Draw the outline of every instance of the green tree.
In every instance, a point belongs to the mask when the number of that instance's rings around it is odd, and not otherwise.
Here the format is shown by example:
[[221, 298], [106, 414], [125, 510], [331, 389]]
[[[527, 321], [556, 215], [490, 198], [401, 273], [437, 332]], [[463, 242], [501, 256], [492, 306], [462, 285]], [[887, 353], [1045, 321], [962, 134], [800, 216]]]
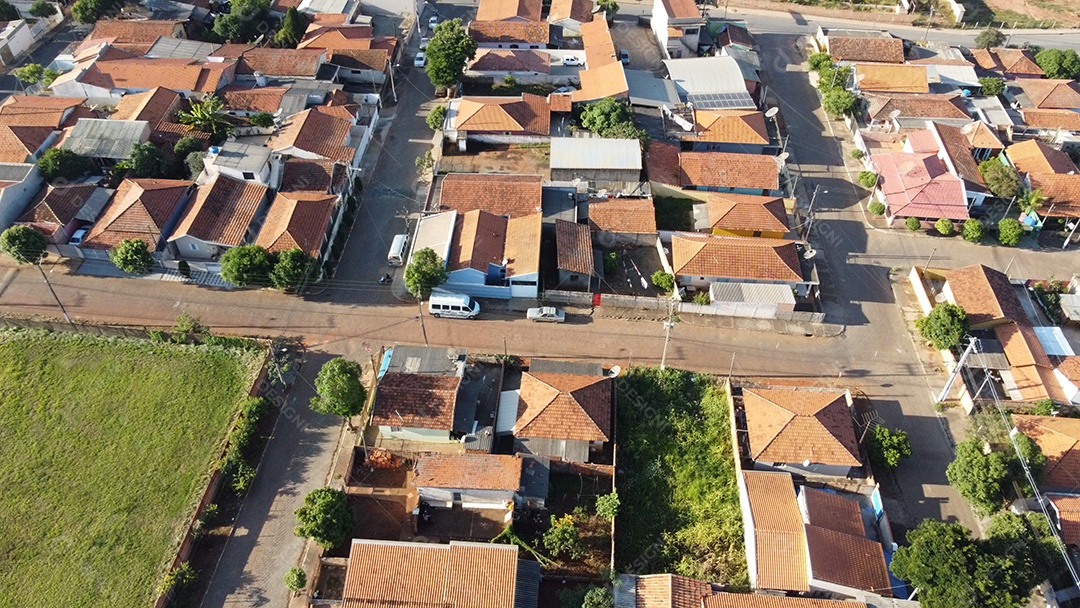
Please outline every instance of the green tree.
[[0, 21], [7, 22], [21, 20], [21, 16], [15, 6], [10, 3], [6, 0], [0, 0]]
[[45, 180], [50, 181], [57, 179], [73, 180], [90, 172], [93, 168], [92, 161], [69, 150], [53, 147], [45, 151], [39, 159], [37, 164], [40, 172]]
[[968, 332], [968, 324], [964, 309], [957, 305], [945, 302], [936, 305], [929, 314], [916, 320], [915, 324], [922, 337], [933, 344], [939, 350], [946, 350], [955, 347]]
[[121, 270], [127, 273], [140, 275], [145, 274], [153, 267], [154, 259], [146, 243], [140, 239], [124, 239], [114, 247], [108, 250], [109, 260]]
[[273, 114], [266, 112], [259, 112], [249, 116], [249, 121], [253, 126], [261, 128], [272, 128], [275, 124], [275, 120]]
[[597, 7], [605, 13], [606, 20], [610, 22], [614, 19], [615, 15], [619, 12], [620, 8], [616, 0], [598, 0]]
[[288, 570], [284, 578], [284, 583], [287, 589], [293, 592], [297, 592], [303, 590], [307, 585], [307, 577], [305, 571], [299, 567], [293, 567]]
[[190, 154], [204, 150], [202, 140], [193, 136], [186, 136], [179, 139], [173, 147], [173, 154], [178, 163], [184, 163]]
[[203, 171], [205, 167], [204, 160], [206, 156], [206, 152], [202, 151], [189, 153], [184, 162], [185, 167], [188, 175], [188, 179], [195, 180]]
[[906, 228], [911, 231], [916, 231], [920, 230], [921, 226], [921, 221], [916, 217], [909, 217], [905, 221]]
[[620, 502], [617, 492], [613, 490], [610, 494], [598, 496], [596, 500], [596, 511], [597, 515], [605, 519], [614, 519], [617, 515], [621, 503]]
[[952, 221], [947, 218], [939, 218], [935, 223], [935, 228], [940, 235], [945, 236], [951, 236], [955, 231], [955, 227]]
[[808, 64], [811, 70], [818, 71], [827, 67], [832, 67], [833, 64], [831, 55], [827, 52], [817, 52], [808, 56]]
[[1006, 35], [996, 28], [988, 27], [977, 35], [974, 42], [976, 48], [984, 49], [988, 49], [1001, 46], [1006, 40]]
[[878, 182], [878, 176], [874, 171], [864, 170], [859, 172], [857, 179], [860, 185], [868, 189], [875, 188]]
[[651, 277], [651, 283], [658, 289], [664, 292], [669, 293], [673, 292], [675, 288], [675, 276], [662, 270], [656, 270]]
[[840, 88], [827, 91], [823, 96], [822, 106], [829, 115], [836, 117], [841, 117], [853, 113], [858, 104], [857, 98], [850, 92]]
[[46, 68], [43, 72], [41, 82], [44, 87], [48, 87], [60, 76], [60, 72], [54, 69]]
[[77, 0], [72, 6], [71, 14], [74, 19], [80, 23], [89, 24], [94, 23], [106, 14], [112, 6], [111, 0]]
[[449, 88], [458, 83], [463, 76], [465, 65], [476, 56], [477, 44], [463, 28], [461, 20], [456, 18], [439, 23], [436, 27], [426, 50], [428, 61], [426, 71], [433, 85], [440, 88]]
[[1019, 221], [1013, 218], [1004, 218], [998, 222], [998, 239], [1001, 244], [1009, 247], [1016, 246], [1023, 235], [1023, 228]]
[[882, 202], [874, 200], [868, 204], [867, 209], [871, 214], [880, 216], [884, 214], [886, 210], [886, 206]]
[[580, 123], [582, 127], [592, 132], [602, 135], [606, 132], [623, 123], [632, 122], [632, 116], [627, 104], [611, 97], [587, 104], [582, 110], [580, 117]]
[[1080, 57], [1074, 49], [1061, 50], [1057, 49], [1045, 49], [1038, 52], [1035, 56], [1035, 61], [1044, 72], [1047, 78], [1073, 80], [1080, 74]]
[[870, 458], [875, 464], [891, 469], [897, 468], [901, 459], [910, 457], [912, 453], [910, 442], [907, 433], [902, 430], [893, 430], [879, 424], [867, 438], [867, 445]]
[[426, 117], [426, 123], [434, 132], [442, 129], [447, 113], [447, 107], [444, 105], [438, 105], [431, 110]]
[[41, 19], [47, 18], [57, 14], [56, 6], [46, 0], [34, 0], [29, 9], [29, 12], [31, 16]]
[[216, 139], [222, 139], [232, 132], [233, 127], [224, 110], [224, 105], [221, 99], [212, 95], [199, 102], [192, 102], [190, 111], [179, 111], [180, 123], [209, 134]]
[[286, 12], [280, 28], [274, 36], [273, 41], [276, 46], [288, 48], [295, 48], [303, 37], [308, 25], [308, 18], [294, 7], [290, 7]]
[[230, 12], [218, 15], [215, 19], [213, 29], [214, 34], [226, 41], [243, 43], [250, 42], [269, 31], [268, 21], [270, 4], [270, 0], [233, 0], [230, 4]]
[[543, 533], [542, 542], [545, 548], [555, 557], [565, 555], [571, 559], [579, 559], [584, 556], [585, 548], [580, 536], [580, 532], [571, 514], [566, 514], [558, 518], [553, 514], [550, 519], [550, 528]]
[[1043, 580], [1056, 578], [1067, 570], [1058, 541], [1054, 536], [1044, 516], [1038, 510], [1018, 514], [1005, 510], [993, 515], [987, 528], [985, 545], [988, 551], [997, 555], [1011, 557], [1019, 562], [1026, 579], [1018, 591], [1022, 592], [1035, 586]]
[[1032, 213], [1039, 210], [1045, 200], [1045, 196], [1037, 189], [1035, 190], [1023, 190], [1017, 197], [1017, 205], [1024, 213]]
[[35, 63], [31, 63], [15, 69], [14, 74], [18, 80], [26, 84], [35, 84], [43, 79], [44, 68], [39, 64]]
[[614, 608], [614, 600], [612, 591], [606, 587], [592, 587], [585, 594], [581, 608]]
[[908, 546], [899, 548], [894, 554], [890, 569], [894, 574], [920, 590], [918, 601], [927, 608], [957, 608], [983, 605], [978, 601], [982, 596], [993, 593], [994, 589], [983, 589], [974, 581], [975, 570], [974, 566], [979, 552], [970, 532], [960, 524], [950, 524], [927, 519], [916, 528], [907, 532]]
[[311, 279], [313, 270], [315, 266], [315, 259], [298, 247], [279, 253], [269, 277], [271, 284], [276, 288], [288, 292], [294, 292], [299, 290], [305, 282]]
[[984, 95], [991, 96], [997, 96], [1004, 92], [1005, 88], [1005, 83], [1004, 79], [995, 77], [983, 77], [978, 79]]
[[250, 244], [228, 249], [221, 256], [220, 261], [222, 278], [234, 285], [241, 286], [265, 286], [269, 284], [269, 275], [273, 267], [273, 260], [267, 249], [254, 244]]
[[318, 413], [342, 416], [351, 427], [350, 419], [363, 411], [367, 394], [361, 380], [362, 367], [359, 363], [338, 357], [327, 361], [320, 370], [315, 381], [315, 387], [318, 394], [311, 399], [310, 408]]
[[994, 196], [1006, 198], [1010, 198], [1018, 194], [1021, 186], [1019, 176], [1014, 168], [1005, 165], [997, 159], [992, 158], [982, 162], [978, 165], [979, 171], [991, 192]]
[[168, 164], [163, 152], [150, 141], [132, 146], [129, 164], [136, 178], [161, 178], [166, 176]]
[[970, 502], [977, 511], [984, 515], [990, 514], [1000, 509], [1005, 499], [1005, 489], [1010, 477], [1010, 459], [1001, 452], [984, 453], [982, 440], [977, 437], [973, 437], [957, 445], [955, 460], [947, 466], [946, 475], [951, 485]]
[[325, 549], [330, 549], [344, 542], [353, 533], [354, 517], [345, 493], [333, 488], [325, 487], [313, 490], [304, 498], [304, 505], [295, 511], [299, 524], [295, 531], [297, 536], [311, 539]]
[[430, 248], [423, 248], [413, 253], [412, 260], [405, 272], [405, 281], [407, 289], [415, 297], [425, 297], [430, 294], [431, 290], [445, 282], [448, 278], [448, 273], [444, 261]]
[[854, 73], [852, 66], [839, 66], [832, 64], [818, 69], [819, 78], [818, 89], [823, 95], [834, 90], [845, 90]]
[[985, 233], [985, 228], [980, 220], [974, 218], [970, 218], [964, 222], [962, 232], [964, 240], [971, 243], [978, 243], [982, 241]]
[[[1018, 433], [1015, 438], [1018, 449], [1037, 483], [1041, 483], [1044, 478], [1047, 460], [1039, 445], [1032, 439], [1026, 435]], [[1014, 474], [1017, 479], [1023, 480], [1025, 476], [1023, 471], [1023, 467], [1018, 458], [1014, 458], [1015, 462]]]
[[36, 263], [45, 255], [46, 247], [48, 243], [46, 237], [40, 232], [26, 225], [14, 225], [0, 233], [0, 249], [11, 257], [19, 264]]

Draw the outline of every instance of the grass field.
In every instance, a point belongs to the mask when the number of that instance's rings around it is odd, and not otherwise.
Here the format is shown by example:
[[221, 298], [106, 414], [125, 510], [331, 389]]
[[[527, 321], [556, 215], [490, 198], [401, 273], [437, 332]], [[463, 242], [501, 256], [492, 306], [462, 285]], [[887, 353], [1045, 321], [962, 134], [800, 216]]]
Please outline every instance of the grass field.
[[183, 526], [207, 482], [209, 468], [224, 438], [231, 417], [245, 396], [257, 370], [259, 353], [240, 355], [219, 349], [93, 338], [78, 335], [0, 331], [0, 528], [0, 606], [149, 607], [167, 562], [175, 552]]
[[644, 574], [672, 572], [741, 589], [749, 587], [741, 517], [732, 450], [726, 397], [714, 377], [669, 369], [663, 372], [656, 368], [634, 368], [619, 379], [617, 433], [619, 444], [617, 487], [622, 504], [616, 522], [616, 571]]

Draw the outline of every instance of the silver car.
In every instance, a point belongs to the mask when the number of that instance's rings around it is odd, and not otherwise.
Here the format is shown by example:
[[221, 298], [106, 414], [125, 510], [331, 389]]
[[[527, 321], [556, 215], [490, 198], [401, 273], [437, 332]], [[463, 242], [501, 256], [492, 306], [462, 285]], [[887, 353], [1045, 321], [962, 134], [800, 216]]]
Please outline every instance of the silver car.
[[527, 309], [527, 319], [536, 322], [547, 322], [560, 323], [564, 322], [566, 316], [565, 311], [554, 307], [547, 306], [545, 307], [536, 307]]

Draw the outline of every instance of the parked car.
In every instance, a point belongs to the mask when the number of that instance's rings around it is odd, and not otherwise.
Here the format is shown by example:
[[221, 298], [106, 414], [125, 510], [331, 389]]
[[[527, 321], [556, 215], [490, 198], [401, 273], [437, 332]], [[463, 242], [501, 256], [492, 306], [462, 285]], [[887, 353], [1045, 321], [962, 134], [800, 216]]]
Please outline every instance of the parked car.
[[426, 50], [427, 47], [430, 42], [430, 38], [428, 37], [424, 37], [420, 39], [419, 49], [422, 50]]
[[563, 58], [562, 63], [563, 66], [569, 66], [574, 67], [583, 65], [582, 61], [579, 57], [571, 55]]
[[420, 68], [425, 67], [426, 63], [426, 57], [425, 52], [421, 51], [415, 56], [413, 66]]
[[565, 311], [554, 307], [547, 306], [545, 307], [536, 307], [527, 309], [527, 319], [536, 322], [546, 322], [561, 323], [565, 321]]
[[75, 231], [70, 240], [68, 244], [74, 246], [80, 246], [87, 234], [89, 230], [87, 229], [80, 229]]
[[624, 66], [628, 66], [630, 63], [630, 56], [627, 50], [623, 49], [618, 50], [618, 54], [620, 61]]
[[565, 86], [557, 88], [552, 92], [555, 94], [560, 94], [571, 93], [577, 90], [573, 87], [569, 86]]
[[434, 30], [436, 26], [439, 22], [439, 19], [437, 15], [434, 15], [430, 17], [428, 24], [429, 29]]

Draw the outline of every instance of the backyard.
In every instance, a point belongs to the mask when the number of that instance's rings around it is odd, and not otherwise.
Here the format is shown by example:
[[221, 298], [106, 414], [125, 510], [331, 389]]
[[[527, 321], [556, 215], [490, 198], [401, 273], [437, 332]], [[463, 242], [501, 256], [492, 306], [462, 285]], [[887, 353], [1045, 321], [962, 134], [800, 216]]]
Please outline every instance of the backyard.
[[185, 346], [144, 341], [22, 331], [0, 331], [0, 464], [0, 481], [5, 489], [0, 499], [0, 556], [0, 606], [22, 605], [140, 607], [150, 605], [184, 528], [206, 484], [230, 422], [256, 377], [262, 354], [205, 346]]
[[616, 571], [642, 574], [671, 572], [720, 583], [736, 589], [749, 586], [726, 398], [715, 377], [672, 369], [634, 368], [619, 380], [617, 430], [619, 441], [617, 489], [623, 503], [616, 521]]
[[692, 199], [665, 197], [654, 197], [654, 204], [656, 211], [656, 221], [658, 230], [689, 231], [694, 231], [693, 212], [693, 205], [702, 201]]

